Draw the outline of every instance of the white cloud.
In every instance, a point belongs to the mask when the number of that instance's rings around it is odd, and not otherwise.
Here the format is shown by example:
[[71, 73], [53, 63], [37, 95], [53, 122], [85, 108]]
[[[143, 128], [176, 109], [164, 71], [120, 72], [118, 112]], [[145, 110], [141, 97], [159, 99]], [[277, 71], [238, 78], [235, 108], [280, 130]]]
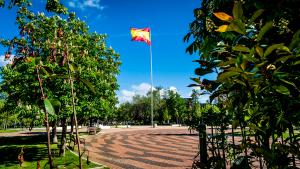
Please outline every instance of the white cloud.
[[[133, 97], [137, 95], [145, 96], [150, 90], [151, 89], [151, 85], [148, 83], [147, 83], [144, 82], [137, 85], [132, 85], [129, 90], [124, 89], [120, 91], [120, 93], [118, 97], [120, 103], [129, 102], [131, 102]], [[162, 89], [160, 90], [160, 94], [162, 97], [168, 93], [165, 93], [169, 90], [170, 90], [179, 94], [183, 97], [187, 98], [191, 96], [192, 92], [191, 90], [189, 93], [181, 94], [175, 86], [171, 86], [167, 89]], [[209, 102], [209, 94], [204, 94], [199, 96], [199, 102], [201, 103], [205, 103]], [[193, 88], [192, 88], [190, 89], [195, 89]]]
[[176, 87], [172, 86], [171, 87], [170, 85], [169, 90], [174, 92], [177, 93], [178, 93], [178, 91]]
[[128, 102], [132, 101], [132, 98], [136, 95], [140, 95], [144, 96], [148, 93], [151, 88], [151, 85], [147, 83], [144, 82], [138, 85], [132, 85], [130, 89], [128, 90], [121, 90], [119, 97], [118, 95], [119, 101], [121, 103]]
[[101, 0], [71, 0], [73, 1], [69, 1], [68, 5], [70, 6], [68, 7], [74, 8], [78, 8], [82, 10], [85, 10], [87, 8], [94, 8], [100, 10], [102, 10], [106, 7], [102, 5]]
[[5, 60], [5, 56], [4, 55], [0, 55], [0, 66], [5, 66], [7, 64], [11, 64], [14, 56], [12, 54], [10, 58], [11, 59]]
[[141, 95], [146, 95], [149, 90], [151, 89], [151, 85], [147, 83], [142, 83], [138, 85], [132, 85], [131, 87], [136, 94]]
[[209, 102], [210, 97], [209, 99], [210, 95], [208, 94], [203, 94], [205, 95], [200, 95], [199, 98], [199, 102], [201, 103], [205, 103]]
[[132, 99], [135, 94], [133, 91], [123, 90], [121, 92], [121, 97], [120, 95], [119, 100], [122, 104], [124, 102], [128, 102], [132, 101]]

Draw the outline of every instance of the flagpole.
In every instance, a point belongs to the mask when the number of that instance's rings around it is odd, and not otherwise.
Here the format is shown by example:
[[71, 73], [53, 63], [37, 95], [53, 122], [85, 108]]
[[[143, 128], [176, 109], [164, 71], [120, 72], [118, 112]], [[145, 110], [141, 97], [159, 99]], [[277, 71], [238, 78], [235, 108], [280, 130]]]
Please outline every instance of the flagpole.
[[153, 116], [153, 81], [152, 66], [152, 47], [151, 32], [151, 28], [149, 33], [150, 35], [150, 41], [151, 43], [149, 48], [150, 50], [150, 73], [151, 89], [151, 124], [154, 129], [155, 125], [154, 127]]

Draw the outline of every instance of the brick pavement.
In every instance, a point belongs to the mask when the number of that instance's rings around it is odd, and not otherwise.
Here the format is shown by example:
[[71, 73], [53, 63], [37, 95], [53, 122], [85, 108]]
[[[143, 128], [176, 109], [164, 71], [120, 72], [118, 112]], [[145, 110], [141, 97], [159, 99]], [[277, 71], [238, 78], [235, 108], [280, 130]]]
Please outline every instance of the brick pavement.
[[198, 147], [198, 136], [195, 134], [190, 134], [187, 128], [138, 128], [140, 129], [135, 128], [129, 129], [104, 131], [104, 133], [95, 136], [91, 136], [86, 139], [86, 147], [89, 151], [89, 158], [94, 161], [104, 164], [113, 169], [161, 169], [180, 169], [191, 168], [194, 156], [196, 155]]

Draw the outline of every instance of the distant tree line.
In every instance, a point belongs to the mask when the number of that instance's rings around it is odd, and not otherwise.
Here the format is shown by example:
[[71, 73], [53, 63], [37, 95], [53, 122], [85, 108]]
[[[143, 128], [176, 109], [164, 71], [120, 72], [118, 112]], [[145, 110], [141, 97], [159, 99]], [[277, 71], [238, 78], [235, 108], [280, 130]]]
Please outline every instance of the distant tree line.
[[[198, 90], [193, 90], [191, 97], [187, 98], [183, 98], [179, 93], [173, 90], [166, 90], [159, 87], [153, 90], [153, 101], [154, 99], [153, 108], [153, 117], [156, 124], [189, 124], [197, 116], [195, 112], [199, 110], [200, 106], [199, 99], [200, 94]], [[149, 91], [145, 96], [137, 95], [133, 97], [132, 101], [128, 101], [124, 103], [120, 104], [114, 117], [115, 121], [122, 122], [126, 124], [136, 124], [147, 125], [151, 124], [151, 114], [150, 110], [151, 102], [151, 94]]]

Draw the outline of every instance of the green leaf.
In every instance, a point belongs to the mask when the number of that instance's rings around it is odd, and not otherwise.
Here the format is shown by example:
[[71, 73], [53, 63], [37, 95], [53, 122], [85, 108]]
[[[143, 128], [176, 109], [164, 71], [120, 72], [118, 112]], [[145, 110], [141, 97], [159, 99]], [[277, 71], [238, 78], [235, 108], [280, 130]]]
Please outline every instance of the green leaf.
[[290, 53], [290, 52], [289, 48], [283, 45], [283, 43], [279, 44], [276, 44], [269, 46], [266, 50], [264, 54], [264, 57], [268, 56], [270, 54], [275, 50], [280, 50], [285, 51]]
[[198, 69], [195, 69], [195, 74], [199, 76], [201, 76], [214, 72], [210, 69], [200, 68], [196, 68]]
[[282, 94], [285, 95], [290, 95], [290, 93], [289, 89], [284, 86], [280, 85], [281, 86], [274, 86], [274, 88], [277, 92]]
[[84, 79], [80, 79], [80, 81], [82, 81], [95, 95], [96, 93], [96, 92], [94, 87], [92, 83]]
[[244, 121], [248, 121], [251, 117], [252, 116], [249, 116], [245, 115], [244, 117]]
[[247, 87], [245, 83], [243, 81], [236, 79], [234, 79], [235, 82], [244, 86]]
[[234, 31], [236, 32], [244, 35], [246, 32], [245, 24], [239, 19], [235, 19], [232, 21], [231, 22], [228, 28], [227, 27], [227, 31]]
[[239, 1], [235, 1], [232, 13], [233, 13], [233, 17], [236, 19], [242, 19], [243, 15], [243, 11], [241, 2]]
[[186, 87], [200, 87], [202, 85], [195, 84], [191, 84]]
[[45, 99], [44, 101], [44, 105], [47, 112], [52, 115], [55, 115], [55, 111], [50, 101], [48, 100], [50, 99]]
[[289, 46], [290, 49], [297, 48], [299, 48], [300, 46], [300, 28], [293, 36], [292, 40]]
[[271, 29], [273, 28], [273, 21], [269, 21], [271, 22], [267, 22], [262, 28], [257, 36], [257, 41], [260, 41], [265, 34], [267, 32]]
[[246, 47], [241, 45], [237, 45], [233, 47], [232, 50], [242, 52], [248, 52], [249, 54], [250, 50], [248, 47]]
[[71, 63], [70, 65], [69, 63], [69, 67], [71, 71], [72, 72], [78, 71], [77, 70], [77, 68], [75, 64]]
[[255, 49], [255, 50], [260, 57], [263, 57], [263, 49], [261, 47], [257, 46]]
[[227, 72], [225, 72], [220, 74], [217, 79], [217, 82], [221, 82], [229, 78], [240, 74], [239, 72], [231, 71]]
[[255, 12], [252, 16], [249, 22], [250, 24], [256, 20], [265, 10], [264, 9], [260, 9], [256, 11]]
[[300, 60], [299, 60], [295, 62], [294, 61], [293, 65], [297, 65], [300, 64]]
[[199, 84], [201, 84], [200, 78], [190, 78], [190, 79]]
[[292, 82], [282, 79], [278, 79], [281, 80], [283, 82], [292, 86], [297, 90], [299, 91], [298, 87]]

